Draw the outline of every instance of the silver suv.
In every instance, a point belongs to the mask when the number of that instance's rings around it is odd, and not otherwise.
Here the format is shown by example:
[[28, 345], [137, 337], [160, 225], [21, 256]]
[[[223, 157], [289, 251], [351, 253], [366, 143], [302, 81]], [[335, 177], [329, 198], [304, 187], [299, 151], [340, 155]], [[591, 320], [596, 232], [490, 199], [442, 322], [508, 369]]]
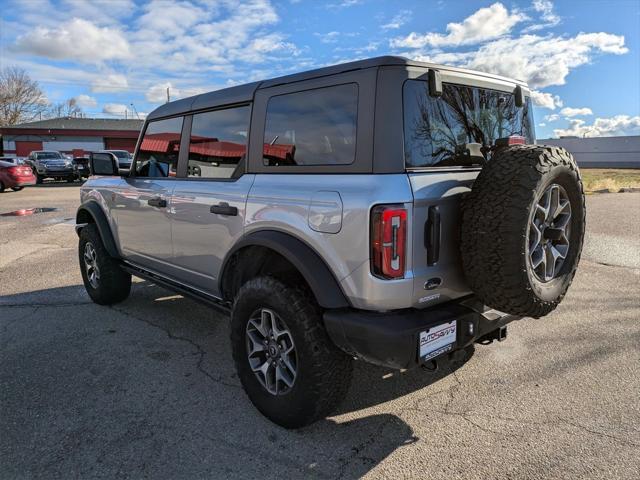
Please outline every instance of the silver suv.
[[107, 152], [94, 153], [89, 161], [93, 175], [82, 187], [77, 220], [80, 265], [87, 292], [97, 304], [110, 304], [126, 299], [134, 274], [230, 313], [233, 356], [241, 383], [254, 405], [272, 421], [289, 428], [301, 427], [329, 414], [347, 393], [354, 358], [397, 369], [424, 366], [432, 368], [438, 362], [465, 359], [475, 344], [505, 339], [507, 323], [526, 316], [541, 317], [554, 309], [568, 289], [578, 264], [584, 232], [584, 199], [579, 172], [571, 156], [561, 148], [536, 146], [529, 91], [524, 83], [492, 75], [391, 57], [379, 57], [225, 89], [165, 104], [147, 116], [130, 172], [123, 176], [118, 171], [118, 158]]

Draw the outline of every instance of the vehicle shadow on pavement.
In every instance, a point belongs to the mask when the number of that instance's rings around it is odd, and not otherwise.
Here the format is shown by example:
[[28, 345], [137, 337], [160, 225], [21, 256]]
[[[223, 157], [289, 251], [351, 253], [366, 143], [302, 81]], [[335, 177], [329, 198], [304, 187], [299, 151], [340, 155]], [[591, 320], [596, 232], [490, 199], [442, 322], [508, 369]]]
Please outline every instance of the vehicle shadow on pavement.
[[[386, 413], [368, 414], [361, 410], [425, 386], [440, 378], [441, 373], [430, 375], [420, 371], [388, 376], [389, 371], [357, 362], [351, 391], [337, 414], [347, 414], [345, 418], [330, 418], [296, 431], [283, 430], [263, 417], [252, 405], [241, 389], [231, 357], [228, 336], [228, 319], [209, 308], [146, 282], [136, 282], [128, 300], [110, 307], [92, 304], [81, 286], [75, 285], [0, 297], [3, 334], [0, 377], [16, 379], [6, 383], [2, 397], [7, 413], [0, 421], [0, 451], [6, 452], [3, 470], [11, 477], [25, 475], [56, 477], [74, 471], [81, 477], [128, 475], [132, 478], [190, 478], [207, 476], [253, 478], [355, 478], [364, 475], [399, 448], [417, 441], [411, 428], [401, 417]], [[26, 342], [30, 345], [31, 354], [10, 346]], [[48, 412], [43, 422], [38, 412]]]

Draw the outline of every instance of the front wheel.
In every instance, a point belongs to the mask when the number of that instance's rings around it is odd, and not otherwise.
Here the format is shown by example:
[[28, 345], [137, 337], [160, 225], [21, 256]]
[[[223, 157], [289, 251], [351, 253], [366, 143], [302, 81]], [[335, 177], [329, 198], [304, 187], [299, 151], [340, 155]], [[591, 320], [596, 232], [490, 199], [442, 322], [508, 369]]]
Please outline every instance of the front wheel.
[[36, 173], [36, 184], [42, 184], [44, 179], [40, 174]]
[[11, 187], [13, 191], [17, 192], [23, 190], [24, 187], [20, 186], [16, 187]]
[[84, 284], [88, 294], [95, 303], [103, 305], [109, 305], [123, 301], [128, 297], [131, 287], [131, 275], [122, 270], [115, 259], [110, 257], [102, 242], [99, 232], [94, 224], [88, 224], [81, 230], [78, 250], [80, 267]]
[[298, 428], [314, 422], [332, 412], [346, 395], [350, 382], [352, 370], [352, 359], [337, 348], [330, 340], [322, 323], [320, 309], [306, 291], [290, 287], [273, 277], [259, 277], [249, 281], [241, 287], [235, 300], [232, 313], [231, 334], [232, 352], [239, 378], [249, 398], [259, 411], [272, 421], [286, 428]]

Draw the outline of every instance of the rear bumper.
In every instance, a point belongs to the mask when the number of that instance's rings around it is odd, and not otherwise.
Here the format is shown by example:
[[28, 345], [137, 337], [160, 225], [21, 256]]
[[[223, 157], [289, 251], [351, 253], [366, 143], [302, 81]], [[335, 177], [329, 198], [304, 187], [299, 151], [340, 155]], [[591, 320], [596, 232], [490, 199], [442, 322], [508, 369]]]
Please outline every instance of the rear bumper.
[[465, 347], [511, 322], [520, 318], [490, 309], [483, 305], [473, 297], [467, 297], [459, 301], [453, 301], [424, 310], [408, 309], [383, 313], [351, 309], [329, 310], [324, 313], [324, 323], [330, 337], [337, 346], [347, 353], [374, 364], [400, 369], [407, 369], [421, 364], [418, 345], [420, 332], [441, 324], [457, 321], [456, 341], [449, 353]]
[[35, 175], [34, 177], [24, 178], [15, 179], [12, 186], [19, 187], [35, 185], [36, 184], [36, 180]]

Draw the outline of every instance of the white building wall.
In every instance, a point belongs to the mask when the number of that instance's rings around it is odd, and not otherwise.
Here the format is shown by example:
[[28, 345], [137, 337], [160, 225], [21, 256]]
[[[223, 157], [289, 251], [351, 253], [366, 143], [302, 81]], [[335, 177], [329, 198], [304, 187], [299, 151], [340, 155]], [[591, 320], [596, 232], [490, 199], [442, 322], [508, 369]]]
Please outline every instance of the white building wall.
[[104, 150], [104, 142], [100, 139], [93, 140], [81, 140], [67, 141], [63, 140], [47, 141], [43, 141], [43, 150], [55, 150], [59, 151], [70, 152], [75, 149], [83, 149], [87, 151]]
[[580, 167], [587, 168], [640, 168], [640, 136], [620, 136], [616, 137], [590, 137], [586, 138], [568, 137], [557, 139], [538, 139], [537, 144], [557, 145], [564, 148], [572, 154]]

